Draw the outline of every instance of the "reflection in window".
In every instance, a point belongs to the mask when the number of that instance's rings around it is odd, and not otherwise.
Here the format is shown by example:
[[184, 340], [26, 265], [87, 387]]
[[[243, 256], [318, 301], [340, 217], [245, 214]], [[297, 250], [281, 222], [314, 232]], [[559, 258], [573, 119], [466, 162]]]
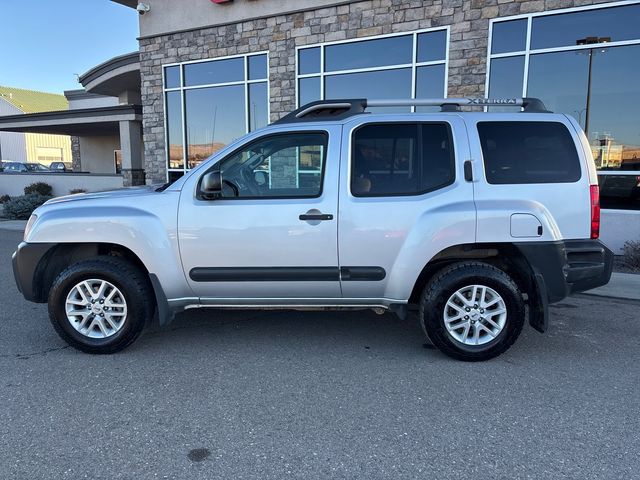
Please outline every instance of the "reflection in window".
[[[269, 120], [268, 69], [268, 54], [251, 54], [253, 55], [185, 64], [180, 66], [170, 66], [165, 68], [165, 87], [173, 89], [166, 92], [167, 159], [170, 178], [174, 178], [177, 170], [181, 170], [180, 175], [186, 171], [197, 166], [208, 157], [246, 133], [268, 125]], [[181, 67], [185, 71], [182, 79], [180, 75]]]
[[343, 43], [325, 47], [325, 71], [337, 71], [371, 67], [376, 67], [412, 63], [412, 35], [407, 35], [355, 42]]
[[581, 51], [562, 52], [531, 55], [530, 59], [527, 95], [543, 99], [546, 107], [550, 110], [556, 112], [568, 113], [578, 120], [581, 126], [585, 128], [588, 57], [588, 53]]
[[320, 46], [313, 48], [308, 48], [299, 50], [298, 67], [299, 74], [311, 74], [320, 72], [321, 60]]
[[185, 102], [187, 133], [187, 150], [188, 168], [193, 168], [199, 165], [205, 159], [245, 133], [246, 129], [243, 108], [237, 108], [244, 105], [244, 86], [240, 85], [187, 90], [185, 96]]
[[[524, 56], [498, 58], [491, 61], [490, 71], [489, 94], [489, 98], [516, 98], [522, 96], [524, 69]], [[508, 107], [491, 107], [487, 110], [494, 112], [513, 112], [515, 109]]]
[[[339, 99], [344, 98], [362, 98], [373, 99], [398, 98], [411, 99], [411, 68], [395, 70], [385, 70], [374, 72], [368, 72], [327, 76], [325, 82], [325, 98]], [[409, 107], [398, 107], [392, 108], [380, 107], [384, 112], [399, 111], [408, 111]], [[370, 107], [367, 111], [375, 111], [376, 109]], [[392, 94], [389, 92], [392, 87]]]
[[611, 41], [633, 40], [640, 38], [640, 4], [636, 4], [618, 7], [593, 9], [562, 14], [534, 17], [532, 21], [532, 28], [531, 49], [537, 49], [566, 46], [575, 46], [578, 40], [588, 37], [594, 37], [607, 38]]
[[185, 86], [212, 85], [212, 84], [244, 81], [244, 62], [243, 58], [228, 59], [206, 62], [200, 62], [184, 65]]
[[[640, 108], [640, 44], [640, 3], [614, 7], [592, 8], [568, 13], [533, 16], [529, 55], [528, 74], [523, 83], [527, 96], [540, 97], [550, 110], [573, 116], [586, 132], [597, 168], [600, 172], [601, 200], [604, 208], [640, 208], [637, 198], [637, 173], [640, 169], [640, 132], [637, 127], [637, 113]], [[501, 53], [500, 57], [493, 57], [496, 51], [491, 49], [489, 91], [503, 90], [504, 73], [499, 72], [500, 64], [508, 61], [522, 63], [522, 55], [511, 56], [507, 53]], [[501, 25], [511, 21], [495, 21], [492, 25], [494, 45]], [[561, 47], [562, 51], [550, 52], [539, 49]]]
[[[404, 99], [438, 97], [446, 96], [446, 68], [448, 28], [441, 28], [432, 30], [372, 39], [357, 40], [298, 49], [297, 67], [298, 107], [316, 100], [354, 98], [387, 99]], [[405, 112], [414, 109], [410, 107], [380, 107], [372, 110], [387, 112]], [[324, 66], [322, 70], [321, 58], [324, 54]], [[424, 108], [419, 108], [415, 111], [429, 111]]]
[[167, 92], [166, 101], [166, 111], [168, 155], [169, 167], [175, 169], [184, 167], [184, 146], [182, 122], [181, 92], [177, 91]]
[[492, 54], [511, 52], [524, 51], [526, 47], [527, 21], [526, 19], [515, 20], [502, 22], [497, 22], [493, 24], [491, 51]]
[[218, 166], [224, 183], [223, 190], [223, 197], [257, 198], [264, 197], [318, 197], [322, 190], [322, 174], [327, 146], [327, 135], [323, 133], [301, 132], [293, 134], [276, 134], [258, 140], [221, 161]]
[[[445, 83], [445, 65], [441, 64], [439, 65], [432, 65], [420, 67], [417, 68], [416, 85], [416, 98], [440, 98], [446, 96], [443, 87]], [[416, 107], [416, 111], [419, 112], [440, 111], [440, 107]]]
[[446, 52], [447, 33], [445, 29], [437, 31], [419, 34], [417, 37], [418, 47], [417, 55], [418, 57], [418, 62], [428, 62], [445, 60]]
[[321, 99], [321, 81], [320, 77], [311, 77], [309, 78], [301, 78], [299, 81], [298, 100], [298, 104], [301, 106], [311, 102], [316, 101]]

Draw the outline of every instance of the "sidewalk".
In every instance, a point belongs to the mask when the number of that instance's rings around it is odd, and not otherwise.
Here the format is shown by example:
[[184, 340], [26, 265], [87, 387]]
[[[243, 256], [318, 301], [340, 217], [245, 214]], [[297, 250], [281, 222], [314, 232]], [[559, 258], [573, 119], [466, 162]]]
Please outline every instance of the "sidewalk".
[[[582, 293], [586, 295], [635, 300], [640, 301], [640, 274], [615, 273], [614, 272], [609, 283], [604, 286]], [[23, 220], [6, 220], [0, 219], [0, 230], [20, 231], [24, 231], [27, 222]]]
[[609, 283], [604, 286], [584, 292], [585, 295], [599, 296], [613, 298], [636, 300], [640, 301], [640, 274], [618, 273], [614, 272]]

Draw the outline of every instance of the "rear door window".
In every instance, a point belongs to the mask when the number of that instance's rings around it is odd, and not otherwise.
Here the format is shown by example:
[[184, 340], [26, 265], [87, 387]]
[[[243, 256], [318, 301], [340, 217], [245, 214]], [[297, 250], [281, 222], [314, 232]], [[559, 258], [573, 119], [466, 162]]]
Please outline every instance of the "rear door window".
[[491, 184], [569, 183], [578, 181], [581, 176], [580, 160], [572, 137], [565, 125], [559, 122], [492, 121], [477, 123], [487, 181]]
[[351, 174], [351, 193], [357, 197], [418, 195], [452, 184], [455, 178], [454, 157], [450, 127], [445, 123], [390, 123], [385, 124], [367, 124], [357, 129], [353, 135]]

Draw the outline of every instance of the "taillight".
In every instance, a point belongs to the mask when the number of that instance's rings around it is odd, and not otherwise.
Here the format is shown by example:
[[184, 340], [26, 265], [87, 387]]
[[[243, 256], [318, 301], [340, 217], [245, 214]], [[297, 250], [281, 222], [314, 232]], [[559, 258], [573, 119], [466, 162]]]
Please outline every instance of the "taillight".
[[591, 238], [595, 239], [599, 238], [600, 226], [600, 208], [599, 189], [599, 185], [591, 185], [590, 188], [591, 221]]

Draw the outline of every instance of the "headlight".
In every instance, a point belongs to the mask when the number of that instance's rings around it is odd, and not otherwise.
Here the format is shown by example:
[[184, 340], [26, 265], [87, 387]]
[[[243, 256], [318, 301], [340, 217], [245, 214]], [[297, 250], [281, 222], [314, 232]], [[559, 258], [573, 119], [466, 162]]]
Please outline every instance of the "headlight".
[[37, 215], [32, 214], [29, 219], [27, 223], [25, 228], [23, 240], [27, 241], [26, 240], [33, 226], [37, 219]]

